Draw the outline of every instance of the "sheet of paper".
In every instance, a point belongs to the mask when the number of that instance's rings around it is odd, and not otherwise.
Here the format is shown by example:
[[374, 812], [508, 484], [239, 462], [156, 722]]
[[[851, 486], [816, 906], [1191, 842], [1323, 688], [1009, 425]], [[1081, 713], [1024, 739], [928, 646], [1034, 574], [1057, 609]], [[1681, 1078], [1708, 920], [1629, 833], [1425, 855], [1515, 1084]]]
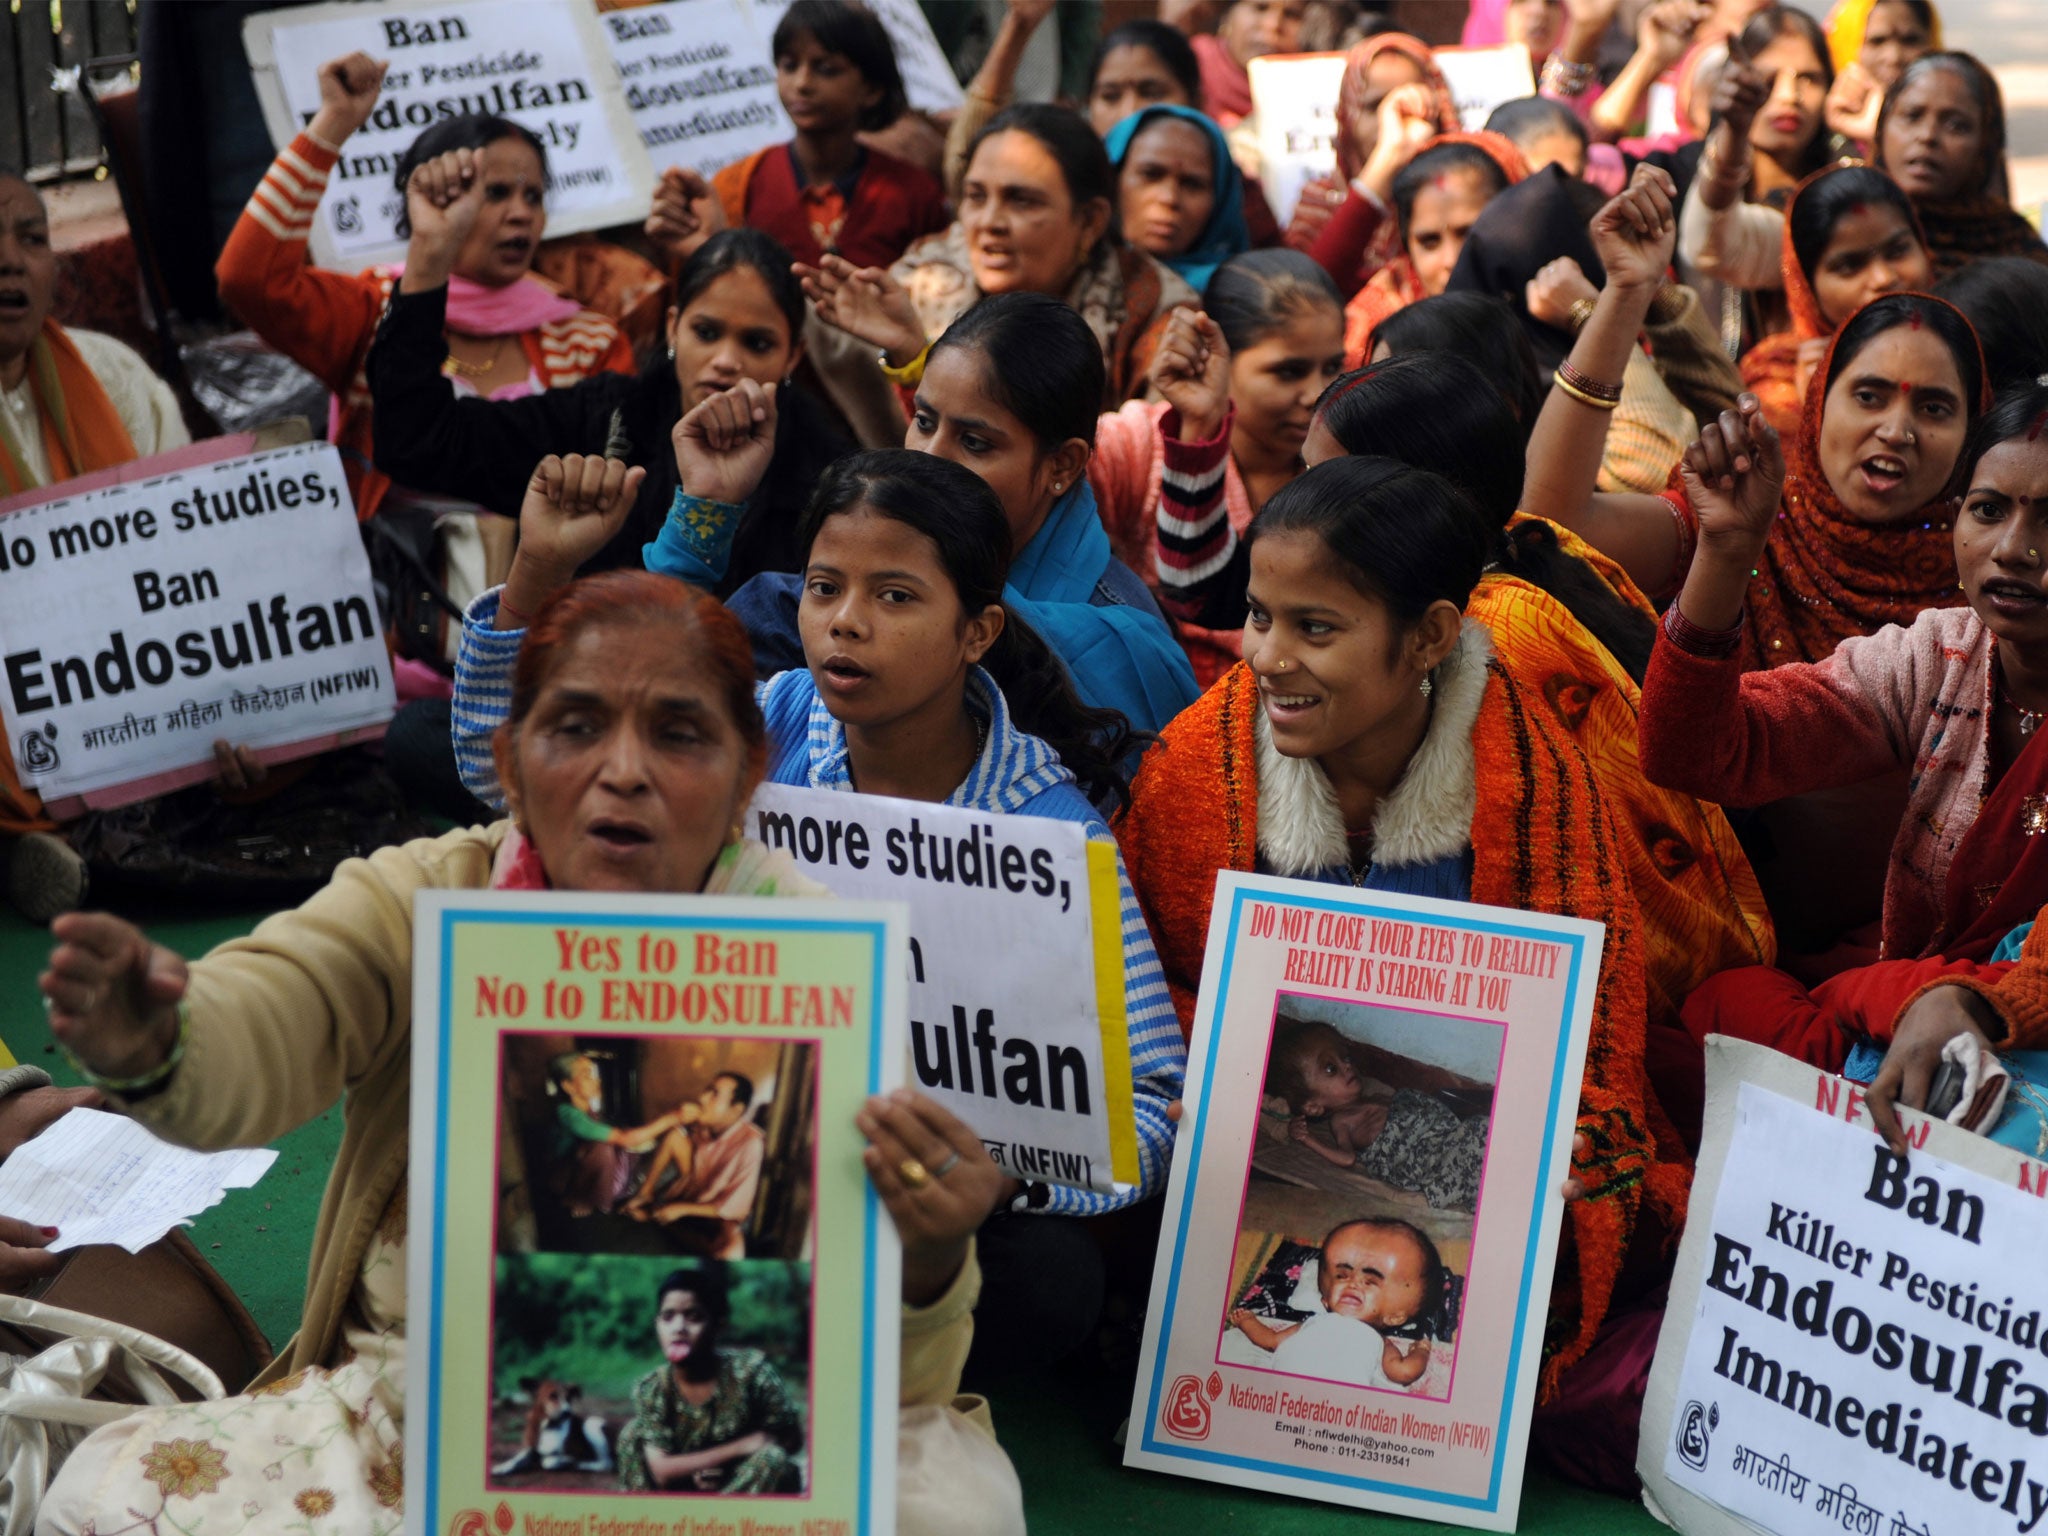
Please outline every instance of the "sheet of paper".
[[52, 1252], [109, 1242], [135, 1253], [223, 1199], [228, 1189], [253, 1187], [278, 1156], [271, 1149], [202, 1153], [169, 1145], [126, 1116], [77, 1107], [0, 1163], [0, 1215], [60, 1230]]

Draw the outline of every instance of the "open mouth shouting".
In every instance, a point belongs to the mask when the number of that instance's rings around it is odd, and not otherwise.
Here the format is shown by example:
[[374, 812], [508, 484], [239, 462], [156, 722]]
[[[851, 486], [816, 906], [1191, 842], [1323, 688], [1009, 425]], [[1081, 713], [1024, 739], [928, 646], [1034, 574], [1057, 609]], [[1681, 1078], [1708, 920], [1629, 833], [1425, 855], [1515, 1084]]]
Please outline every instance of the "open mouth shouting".
[[1858, 463], [1858, 472], [1865, 486], [1874, 496], [1887, 497], [1897, 490], [1905, 481], [1909, 473], [1909, 466], [1904, 459], [1896, 455], [1886, 453], [1870, 455]]
[[856, 695], [870, 684], [873, 675], [870, 671], [842, 653], [835, 653], [826, 658], [819, 668], [819, 680], [822, 686], [834, 696], [844, 698]]
[[1979, 589], [1980, 598], [1993, 613], [2011, 620], [2031, 620], [2048, 611], [2048, 593], [2035, 585], [2009, 577], [1998, 577], [1984, 582]]
[[652, 830], [640, 822], [624, 817], [598, 817], [586, 825], [586, 836], [610, 859], [629, 860], [652, 848], [655, 840]]

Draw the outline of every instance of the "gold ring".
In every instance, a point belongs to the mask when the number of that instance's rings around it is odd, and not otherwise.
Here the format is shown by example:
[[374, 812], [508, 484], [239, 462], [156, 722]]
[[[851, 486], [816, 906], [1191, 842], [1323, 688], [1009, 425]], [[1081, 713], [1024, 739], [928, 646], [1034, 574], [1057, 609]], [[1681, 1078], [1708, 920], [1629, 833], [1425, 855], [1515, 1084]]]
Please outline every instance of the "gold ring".
[[906, 1187], [914, 1191], [921, 1189], [930, 1182], [931, 1176], [924, 1164], [914, 1157], [907, 1157], [897, 1164], [899, 1177]]

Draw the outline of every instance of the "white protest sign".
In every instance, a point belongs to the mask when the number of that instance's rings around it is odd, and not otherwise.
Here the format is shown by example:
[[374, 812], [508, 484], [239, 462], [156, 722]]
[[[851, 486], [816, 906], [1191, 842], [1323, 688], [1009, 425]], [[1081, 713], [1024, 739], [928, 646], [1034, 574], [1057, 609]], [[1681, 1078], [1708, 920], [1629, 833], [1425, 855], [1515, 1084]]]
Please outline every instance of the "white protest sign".
[[365, 555], [337, 450], [314, 442], [231, 459], [28, 505], [0, 514], [0, 703], [18, 774], [47, 800], [128, 785], [211, 761], [217, 738], [254, 748], [287, 747], [383, 725], [393, 715], [396, 697]]
[[644, 219], [653, 182], [599, 19], [586, 0], [451, 0], [416, 5], [390, 0], [365, 0], [259, 13], [245, 20], [242, 33], [269, 131], [281, 147], [319, 108], [318, 68], [358, 49], [390, 64], [379, 101], [368, 123], [345, 142], [314, 223], [311, 248], [322, 265], [354, 267], [402, 258], [406, 242], [395, 231], [404, 200], [394, 185], [395, 168], [415, 137], [437, 122], [466, 114], [491, 113], [513, 120], [537, 134], [549, 157], [548, 233], [569, 234]]
[[1526, 49], [1518, 45], [1487, 48], [1439, 48], [1433, 54], [1450, 87], [1462, 127], [1467, 131], [1480, 131], [1493, 110], [1505, 102], [1536, 95], [1536, 86]]
[[2048, 1519], [2048, 1224], [2041, 1201], [2048, 1169], [2005, 1148], [1903, 1110], [1913, 1150], [1900, 1157], [1873, 1133], [1857, 1086], [1758, 1047], [1709, 1041], [1709, 1099], [1699, 1170], [1644, 1411], [1638, 1466], [1652, 1498], [1683, 1533], [1761, 1530], [1781, 1536], [1850, 1532], [1865, 1536], [2026, 1536]]
[[1341, 52], [1262, 57], [1252, 60], [1248, 70], [1255, 111], [1252, 118], [1260, 181], [1278, 222], [1284, 229], [1306, 183], [1317, 176], [1335, 173], [1336, 106], [1346, 59]]
[[1003, 1169], [1014, 1176], [1103, 1191], [1138, 1178], [1124, 994], [1119, 890], [1113, 846], [1091, 842], [1080, 824], [862, 795], [765, 784], [748, 809], [757, 841], [788, 851], [803, 869], [842, 898], [906, 900], [912, 917], [910, 1027], [915, 1084], [970, 1123]]
[[670, 0], [657, 4], [606, 13], [602, 18], [637, 128], [656, 172], [680, 166], [708, 176], [750, 154], [793, 137], [794, 128], [780, 104], [767, 41], [757, 30], [745, 0]]
[[[881, 21], [893, 42], [909, 105], [914, 110], [929, 113], [945, 113], [958, 110], [966, 100], [959, 81], [916, 0], [862, 0]], [[791, 0], [755, 0], [755, 15], [762, 39], [769, 39]]]

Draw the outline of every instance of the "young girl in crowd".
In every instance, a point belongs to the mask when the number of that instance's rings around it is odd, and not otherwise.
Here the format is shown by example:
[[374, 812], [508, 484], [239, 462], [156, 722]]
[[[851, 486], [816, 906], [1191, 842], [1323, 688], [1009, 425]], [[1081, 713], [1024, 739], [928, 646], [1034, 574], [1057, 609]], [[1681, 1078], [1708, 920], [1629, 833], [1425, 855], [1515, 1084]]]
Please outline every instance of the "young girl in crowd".
[[1853, 143], [1865, 147], [1877, 140], [1877, 122], [1886, 94], [1913, 61], [1942, 46], [1939, 19], [1930, 0], [1846, 0], [1835, 7], [1828, 20], [1828, 42], [1837, 77], [1825, 103], [1825, 121], [1832, 132]]
[[1199, 63], [1184, 33], [1154, 18], [1137, 18], [1103, 34], [1091, 62], [1086, 107], [1091, 127], [1106, 140], [1111, 129], [1130, 114], [1152, 105], [1177, 105], [1200, 111], [1204, 109]]
[[[1445, 479], [1382, 459], [1343, 458], [1315, 466], [1273, 497], [1253, 522], [1245, 658], [1167, 728], [1136, 780], [1118, 835], [1185, 1027], [1190, 1026], [1217, 873], [1240, 870], [1575, 915], [1607, 924], [1578, 1124], [1585, 1146], [1574, 1172], [1590, 1194], [1570, 1207], [1573, 1242], [1553, 1289], [1541, 1396], [1551, 1398], [1639, 1282], [1622, 1280], [1627, 1256], [1650, 1266], [1680, 1222], [1690, 1173], [1684, 1153], [1645, 1077], [1642, 929], [1608, 803], [1587, 760], [1534, 690], [1496, 662], [1485, 626], [1467, 623], [1463, 610], [1499, 542], [1497, 527]], [[1622, 1438], [1635, 1409], [1622, 1398], [1608, 1405]]]
[[1403, 32], [1384, 32], [1357, 43], [1348, 51], [1336, 106], [1335, 172], [1311, 178], [1303, 187], [1287, 232], [1287, 244], [1310, 253], [1330, 271], [1347, 300], [1362, 282], [1399, 253], [1399, 230], [1388, 216], [1393, 178], [1431, 136], [1458, 132], [1460, 123], [1451, 91], [1427, 44]]
[[[456, 397], [508, 402], [603, 375], [632, 373], [632, 349], [617, 327], [535, 277], [530, 269], [546, 227], [547, 166], [544, 145], [527, 129], [497, 116], [471, 115], [439, 122], [416, 139], [399, 161], [394, 181], [407, 206], [398, 231], [410, 239], [403, 269], [373, 269], [352, 277], [311, 266], [306, 253], [314, 216], [347, 138], [371, 118], [387, 67], [360, 53], [321, 66], [321, 108], [274, 162], [231, 234], [215, 268], [223, 302], [264, 340], [321, 380], [334, 395], [328, 435], [339, 446], [359, 519], [373, 516], [396, 480], [412, 488], [481, 500], [469, 485], [431, 486], [377, 463], [368, 359], [383, 310], [396, 292], [444, 291], [431, 344], [433, 370]], [[536, 454], [529, 441], [506, 468], [520, 487]]]
[[[1154, 365], [1153, 382], [1160, 402], [1132, 402], [1100, 421], [1088, 473], [1111, 544], [1123, 562], [1159, 581], [1166, 566], [1185, 570], [1188, 550], [1180, 526], [1214, 515], [1219, 502], [1231, 528], [1241, 532], [1273, 492], [1297, 475], [1315, 401], [1342, 367], [1342, 314], [1334, 287], [1322, 269], [1298, 251], [1250, 252], [1221, 267], [1205, 299], [1206, 313], [1184, 310], [1175, 315]], [[1241, 620], [1213, 629], [1182, 625], [1179, 636], [1202, 686], [1215, 681], [1241, 654]]]
[[[1433, 1360], [1428, 1337], [1399, 1342], [1381, 1331], [1402, 1327], [1434, 1314], [1448, 1283], [1447, 1272], [1430, 1237], [1409, 1222], [1389, 1219], [1362, 1219], [1339, 1224], [1324, 1237], [1317, 1254], [1317, 1286], [1324, 1311], [1304, 1323], [1272, 1327], [1247, 1309], [1233, 1311], [1228, 1320], [1256, 1346], [1273, 1354], [1271, 1369], [1373, 1388], [1426, 1392], [1423, 1380]], [[1438, 1385], [1437, 1396], [1448, 1383], [1448, 1371]]]
[[1393, 179], [1391, 198], [1402, 242], [1402, 252], [1366, 282], [1346, 306], [1346, 354], [1353, 366], [1367, 354], [1372, 331], [1380, 321], [1403, 306], [1445, 292], [1469, 232], [1493, 197], [1527, 175], [1519, 150], [1499, 135], [1454, 133], [1436, 138]]
[[[0, 499], [182, 446], [190, 441], [175, 396], [134, 351], [113, 338], [64, 326], [53, 318], [57, 273], [47, 209], [35, 188], [20, 175], [0, 173]], [[85, 892], [85, 867], [71, 847], [52, 834], [57, 824], [45, 815], [39, 795], [19, 782], [10, 753], [0, 747], [0, 849], [10, 904], [35, 922], [75, 907]]]
[[[934, 177], [918, 167], [860, 142], [859, 134], [889, 127], [908, 109], [890, 35], [871, 10], [836, 0], [796, 0], [778, 20], [771, 43], [781, 104], [798, 131], [793, 139], [738, 160], [717, 173], [695, 234], [670, 246], [671, 256], [683, 259], [720, 227], [750, 227], [774, 238], [799, 262], [814, 265], [827, 253], [839, 254], [858, 266], [885, 266], [899, 258], [912, 243], [947, 226], [944, 190]], [[680, 172], [667, 172], [656, 212], [692, 190]]]
[[732, 557], [713, 590], [723, 596], [760, 571], [796, 571], [795, 522], [824, 466], [851, 446], [828, 425], [822, 409], [788, 379], [801, 356], [805, 303], [787, 252], [767, 235], [743, 228], [716, 233], [688, 260], [676, 279], [665, 327], [669, 352], [636, 375], [595, 377], [573, 387], [511, 402], [468, 399], [452, 389], [435, 362], [447, 290], [397, 291], [369, 359], [368, 378], [387, 424], [378, 441], [379, 466], [404, 483], [466, 496], [495, 511], [516, 515], [526, 492], [518, 466], [537, 452], [613, 455], [648, 470], [636, 505], [614, 544], [593, 554], [596, 569], [639, 564], [639, 547], [657, 534], [677, 486], [670, 436], [682, 414], [745, 379], [776, 395], [778, 428], [774, 454], [744, 522], [734, 530]]
[[1809, 380], [1832, 334], [1847, 316], [1884, 293], [1928, 290], [1933, 270], [1911, 204], [1897, 184], [1882, 172], [1862, 165], [1827, 168], [1802, 182], [1777, 223], [1781, 229], [1779, 266], [1792, 328], [1759, 341], [1741, 360], [1743, 382], [1762, 404], [1766, 420], [1783, 436], [1796, 432]]
[[[190, 964], [117, 917], [80, 913], [58, 920], [49, 966], [40, 979], [55, 1036], [89, 1075], [120, 1082], [114, 1104], [175, 1143], [204, 1148], [262, 1146], [342, 1103], [343, 1137], [313, 1240], [305, 1320], [253, 1394], [220, 1402], [149, 1409], [101, 1429], [74, 1450], [42, 1501], [37, 1527], [58, 1536], [93, 1530], [164, 1496], [150, 1476], [152, 1444], [185, 1440], [218, 1457], [219, 1478], [190, 1480], [178, 1504], [184, 1522], [280, 1528], [315, 1488], [366, 1524], [398, 1519], [404, 1501], [406, 1124], [410, 1098], [413, 894], [423, 888], [609, 890], [777, 897], [825, 895], [780, 856], [733, 832], [770, 753], [739, 625], [709, 596], [644, 573], [613, 573], [575, 585], [539, 610], [511, 677], [509, 715], [495, 746], [511, 819], [347, 861], [320, 895]], [[1016, 1476], [992, 1439], [982, 1405], [955, 1397], [979, 1280], [972, 1234], [1001, 1195], [1001, 1173], [959, 1119], [915, 1092], [900, 1089], [859, 1112], [870, 1176], [904, 1237], [903, 1458], [949, 1457], [950, 1485], [898, 1507], [902, 1529], [1023, 1531]], [[548, 460], [535, 471], [527, 516], [539, 527], [577, 506], [598, 522], [622, 518], [640, 470]], [[936, 1172], [913, 1188], [898, 1171], [910, 1157]], [[592, 830], [623, 821], [647, 831], [632, 841]]]
[[[1700, 546], [1664, 626], [1644, 689], [1641, 739], [1644, 768], [1655, 780], [1732, 805], [1752, 805], [1913, 768], [1912, 789], [1886, 874], [1880, 958], [1924, 964], [1850, 972], [1808, 993], [1782, 971], [1734, 970], [1708, 980], [1686, 1004], [1688, 1028], [1739, 1034], [1838, 1071], [1849, 1041], [1832, 1013], [1838, 1003], [1868, 1011], [1873, 995], [1892, 1000], [1876, 1010], [1878, 1031], [1916, 990], [1958, 961], [1985, 962], [2008, 932], [2048, 905], [2048, 856], [2034, 832], [2048, 785], [2048, 736], [2035, 736], [2048, 707], [2048, 450], [2040, 436], [2048, 388], [2031, 384], [2006, 394], [1978, 424], [1951, 486], [1961, 493], [1951, 543], [1964, 606], [1907, 616], [1866, 636], [1850, 636], [1821, 661], [1746, 674], [1738, 645], [1785, 470], [1775, 434], [1750, 406], [1705, 431], [1684, 466], [1688, 497], [1700, 520]], [[1907, 386], [1873, 383], [1902, 417]]]
[[[1957, 601], [1945, 492], [1969, 423], [1982, 407], [1983, 367], [1969, 324], [1949, 305], [1922, 295], [1892, 294], [1858, 309], [1837, 331], [1808, 391], [1799, 432], [1789, 446], [1790, 471], [1764, 554], [1765, 578], [1749, 588], [1741, 652], [1751, 669], [1824, 658], [1841, 640]], [[1682, 485], [1661, 497], [1589, 494], [1623, 362], [1631, 352], [1671, 239], [1668, 186], [1646, 169], [1637, 176], [1646, 199], [1622, 208], [1643, 239], [1644, 260], [1623, 271], [1613, 270], [1546, 403], [1529, 449], [1526, 503], [1613, 558], [1653, 599], [1667, 596], [1681, 585], [1698, 543], [1698, 524]]]
[[[768, 732], [768, 782], [883, 795], [1083, 823], [1093, 837], [1109, 837], [1091, 802], [1119, 799], [1130, 732], [1121, 717], [1083, 705], [1048, 646], [1006, 599], [1013, 533], [992, 488], [969, 470], [935, 455], [888, 450], [845, 458], [826, 472], [799, 530], [807, 564], [797, 613], [803, 659], [759, 689]], [[597, 519], [554, 519], [524, 539], [506, 587], [476, 600], [464, 629], [455, 704], [458, 754], [469, 788], [489, 804], [501, 793], [485, 748], [502, 716], [506, 677], [522, 639], [521, 620], [610, 533]], [[985, 1251], [995, 1314], [985, 1349], [1060, 1354], [1089, 1335], [1100, 1300], [1102, 1262], [1091, 1237], [1071, 1222], [997, 1222]], [[1172, 1007], [1135, 897], [1125, 881], [1121, 912], [1141, 1178], [1120, 1197], [1038, 1186], [1013, 1191], [1013, 1208], [1071, 1216], [1097, 1213], [1159, 1193], [1173, 1137], [1165, 1106], [1178, 1095], [1184, 1057]], [[688, 517], [740, 497], [765, 456], [765, 442], [742, 422], [714, 425], [697, 412], [678, 443], [686, 482], [707, 488], [678, 512], [654, 565], [716, 564], [717, 519]], [[1066, 1278], [1041, 1295], [1033, 1272], [1041, 1262]]]
[[2048, 263], [2040, 233], [2011, 207], [2006, 160], [2006, 127], [2002, 96], [1997, 81], [1979, 60], [1966, 53], [1927, 53], [1908, 66], [1886, 95], [1876, 130], [1877, 165], [1892, 174], [1914, 203], [1930, 249], [1937, 280], [1972, 261], [1992, 256], [2021, 256]]
[[1285, 54], [1297, 51], [1307, 5], [1305, 0], [1230, 0], [1213, 35], [1201, 34], [1189, 40], [1200, 66], [1206, 110], [1226, 129], [1234, 127], [1254, 111], [1247, 68], [1252, 59], [1271, 54]]
[[1245, 251], [1250, 241], [1245, 224], [1243, 179], [1218, 126], [1196, 110], [1174, 106], [1154, 106], [1125, 117], [1106, 136], [1106, 150], [1118, 178], [1118, 227], [1125, 240], [1181, 276], [1199, 295], [1221, 263]]
[[[949, 458], [978, 474], [996, 492], [1011, 532], [1013, 559], [1005, 598], [1046, 638], [1088, 704], [1120, 712], [1139, 732], [1154, 732], [1198, 693], [1189, 665], [1144, 583], [1114, 555], [1085, 474], [1097, 428], [1102, 359], [1087, 328], [1071, 309], [1042, 295], [1012, 294], [985, 300], [953, 324], [933, 348], [915, 395], [903, 446]], [[737, 592], [732, 600], [751, 631], [764, 673], [798, 665], [796, 579], [768, 573]], [[649, 567], [704, 585], [724, 581], [724, 546], [691, 537], [688, 524], [674, 508], [660, 538], [644, 551]], [[774, 431], [773, 403], [757, 389], [742, 385], [719, 410], [708, 409], [684, 432], [734, 431]], [[725, 501], [726, 492], [746, 503], [755, 492], [736, 481], [714, 498], [723, 529], [747, 515]]]
[[856, 276], [869, 296], [872, 323], [826, 310], [819, 290], [811, 290], [827, 317], [882, 349], [893, 378], [912, 386], [928, 344], [984, 295], [1023, 292], [1062, 298], [1081, 315], [1097, 338], [1107, 367], [1108, 392], [1098, 407], [1106, 410], [1142, 392], [1153, 354], [1173, 308], [1200, 302], [1193, 288], [1174, 272], [1115, 235], [1116, 181], [1103, 145], [1083, 118], [1063, 108], [1027, 104], [1008, 107], [992, 119], [973, 142], [952, 228], [917, 244], [886, 274], [827, 260], [828, 277], [838, 282]]

